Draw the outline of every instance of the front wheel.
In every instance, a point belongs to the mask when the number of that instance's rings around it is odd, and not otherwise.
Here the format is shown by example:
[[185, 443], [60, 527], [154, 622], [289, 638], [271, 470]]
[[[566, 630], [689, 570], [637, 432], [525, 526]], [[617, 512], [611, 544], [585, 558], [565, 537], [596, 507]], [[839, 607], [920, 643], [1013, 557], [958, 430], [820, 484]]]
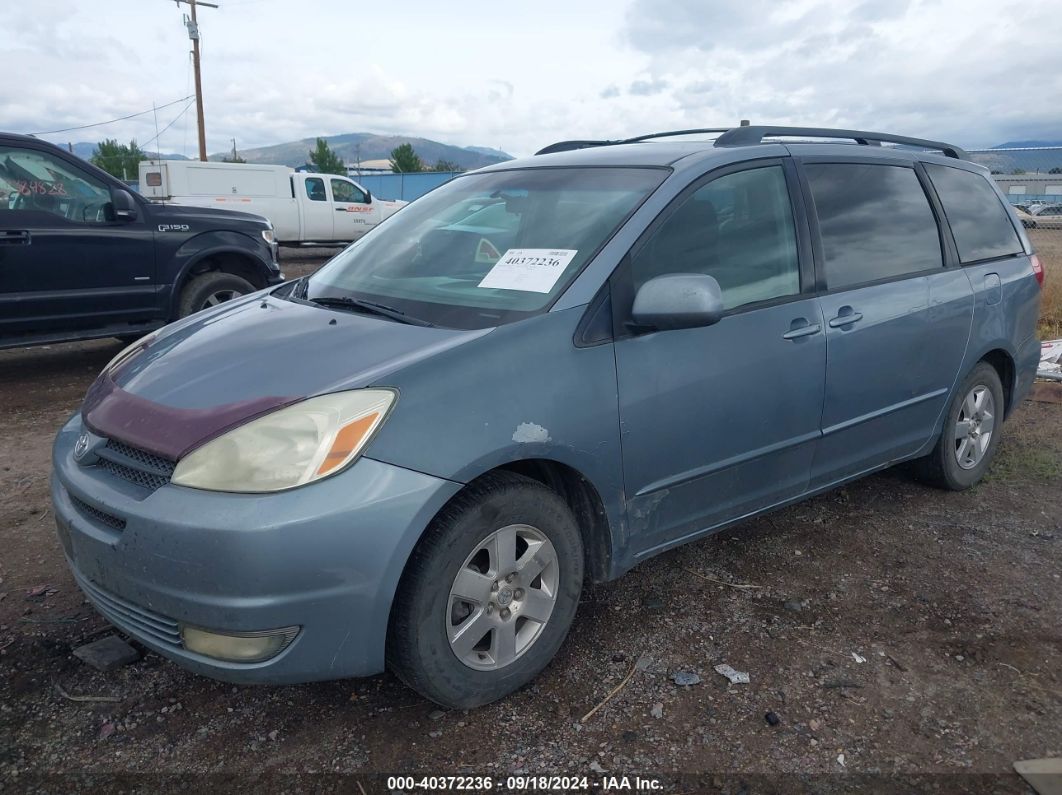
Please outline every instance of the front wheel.
[[219, 271], [211, 271], [195, 277], [183, 288], [180, 298], [179, 317], [184, 317], [255, 291], [255, 287], [244, 279], [236, 275]]
[[997, 371], [989, 364], [981, 362], [973, 369], [953, 396], [948, 408], [941, 436], [933, 451], [926, 457], [915, 462], [917, 475], [931, 484], [950, 490], [964, 490], [979, 482], [987, 470], [998, 448], [1002, 426], [1004, 406], [1003, 390]]
[[583, 581], [583, 549], [579, 530], [568, 506], [556, 493], [536, 481], [511, 473], [495, 473], [484, 477], [453, 500], [433, 522], [418, 545], [402, 577], [391, 618], [387, 648], [388, 666], [410, 687], [439, 704], [451, 708], [472, 708], [506, 696], [534, 678], [553, 658], [567, 634], [575, 614]]

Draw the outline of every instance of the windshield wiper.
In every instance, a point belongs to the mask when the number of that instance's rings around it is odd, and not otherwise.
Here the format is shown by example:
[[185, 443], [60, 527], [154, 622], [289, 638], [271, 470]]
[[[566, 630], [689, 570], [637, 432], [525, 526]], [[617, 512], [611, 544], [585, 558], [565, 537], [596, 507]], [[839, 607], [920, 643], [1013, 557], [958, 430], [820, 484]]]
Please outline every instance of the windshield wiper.
[[310, 302], [323, 306], [364, 312], [387, 317], [396, 321], [412, 325], [428, 327], [434, 327], [433, 323], [423, 319], [410, 316], [400, 310], [390, 306], [358, 298], [344, 297], [331, 297], [325, 296], [311, 299]]

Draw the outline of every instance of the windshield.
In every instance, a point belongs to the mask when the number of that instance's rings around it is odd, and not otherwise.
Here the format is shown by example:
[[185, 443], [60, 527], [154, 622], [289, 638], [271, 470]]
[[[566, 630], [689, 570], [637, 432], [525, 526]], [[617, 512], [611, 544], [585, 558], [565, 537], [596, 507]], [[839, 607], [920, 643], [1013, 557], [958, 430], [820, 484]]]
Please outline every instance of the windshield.
[[667, 175], [666, 170], [638, 168], [541, 168], [473, 174], [457, 179], [420, 198], [334, 258], [308, 280], [302, 295], [309, 300], [353, 298], [377, 303], [411, 318], [450, 328], [477, 329], [511, 322], [545, 310], [616, 230]]

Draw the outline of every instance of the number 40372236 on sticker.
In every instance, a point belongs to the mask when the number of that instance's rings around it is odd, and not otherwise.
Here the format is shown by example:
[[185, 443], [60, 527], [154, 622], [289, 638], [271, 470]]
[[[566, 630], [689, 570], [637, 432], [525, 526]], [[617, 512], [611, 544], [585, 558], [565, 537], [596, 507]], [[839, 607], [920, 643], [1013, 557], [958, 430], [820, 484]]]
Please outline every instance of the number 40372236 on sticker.
[[501, 257], [479, 284], [480, 288], [502, 289], [544, 293], [549, 293], [563, 274], [578, 252], [570, 249], [551, 250], [547, 249], [509, 249]]

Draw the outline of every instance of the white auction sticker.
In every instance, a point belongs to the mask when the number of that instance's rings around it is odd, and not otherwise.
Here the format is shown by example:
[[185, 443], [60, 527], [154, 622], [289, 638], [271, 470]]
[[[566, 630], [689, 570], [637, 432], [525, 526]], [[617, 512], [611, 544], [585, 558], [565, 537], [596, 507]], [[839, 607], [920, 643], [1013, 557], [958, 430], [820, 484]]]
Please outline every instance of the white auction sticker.
[[522, 249], [508, 249], [478, 285], [478, 287], [546, 293], [550, 292], [576, 254], [578, 250]]

